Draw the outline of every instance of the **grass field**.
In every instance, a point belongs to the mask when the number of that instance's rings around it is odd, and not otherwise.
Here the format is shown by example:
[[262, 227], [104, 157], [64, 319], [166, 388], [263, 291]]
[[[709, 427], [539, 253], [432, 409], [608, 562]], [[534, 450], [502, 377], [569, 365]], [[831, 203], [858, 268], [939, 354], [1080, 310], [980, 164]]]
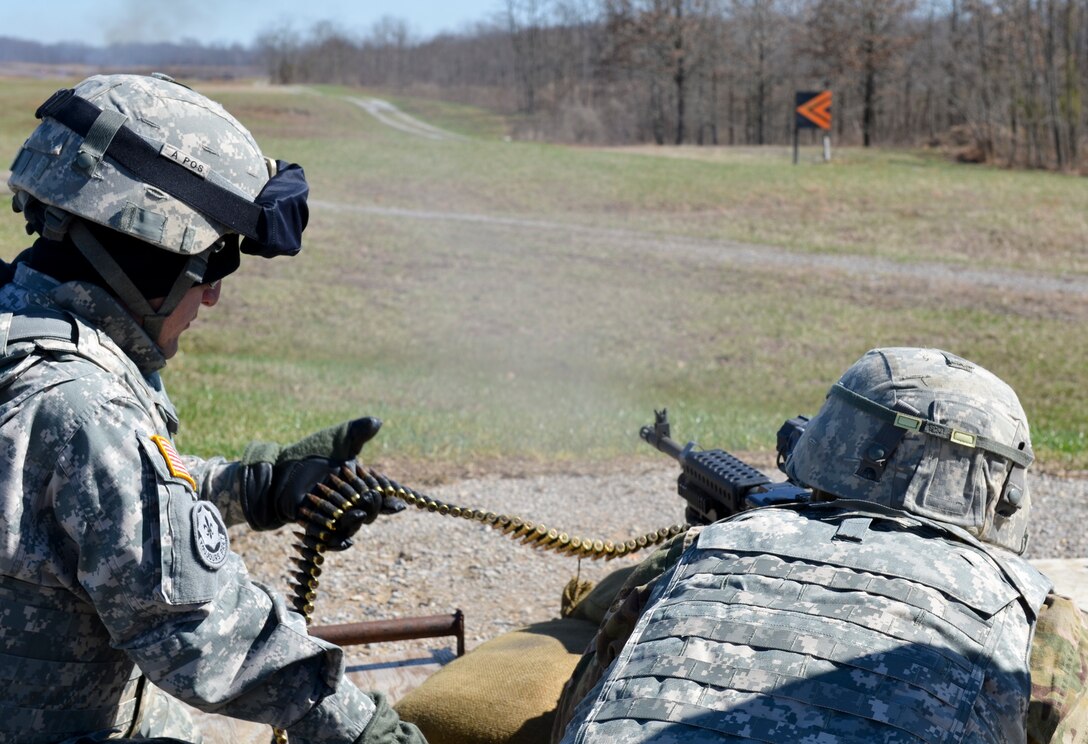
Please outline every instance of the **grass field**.
[[[251, 260], [226, 284], [220, 306], [203, 312], [164, 374], [184, 421], [179, 443], [193, 453], [237, 453], [251, 437], [287, 441], [319, 426], [367, 412], [387, 421], [371, 456], [451, 467], [518, 459], [575, 465], [644, 453], [636, 432], [656, 407], [669, 406], [676, 437], [741, 451], [768, 451], [784, 417], [815, 412], [836, 375], [870, 347], [901, 344], [943, 347], [990, 367], [1021, 392], [1041, 461], [1051, 469], [1088, 467], [1086, 298], [1088, 181], [1067, 175], [963, 166], [922, 151], [838, 151], [832, 164], [817, 163], [811, 147], [794, 167], [787, 149], [671, 148], [595, 149], [504, 141], [501, 118], [462, 106], [393, 98], [403, 109], [467, 137], [443, 142], [418, 138], [385, 127], [345, 98], [367, 93], [335, 88], [284, 90], [219, 86], [204, 89], [250, 126], [267, 154], [305, 164], [314, 201], [304, 254], [293, 260]], [[12, 155], [34, 123], [32, 112], [62, 81], [1, 80], [0, 149]], [[10, 259], [25, 243], [19, 217], [0, 221], [0, 256]], [[1013, 281], [997, 289], [958, 276], [968, 269], [996, 270]], [[766, 261], [739, 259], [733, 241], [767, 246]], [[1032, 279], [1067, 279], [1074, 291], [1050, 292]]]

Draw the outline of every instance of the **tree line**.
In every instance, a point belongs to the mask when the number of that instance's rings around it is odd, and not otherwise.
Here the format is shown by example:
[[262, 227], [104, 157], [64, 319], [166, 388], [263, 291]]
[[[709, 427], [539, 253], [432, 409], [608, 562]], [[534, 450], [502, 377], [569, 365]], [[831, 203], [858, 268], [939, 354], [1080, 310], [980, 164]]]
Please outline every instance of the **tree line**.
[[175, 67], [214, 65], [219, 74], [244, 74], [257, 65], [276, 83], [342, 83], [443, 98], [489, 107], [511, 116], [514, 136], [571, 142], [756, 145], [789, 143], [793, 136], [796, 91], [829, 89], [834, 93], [832, 137], [839, 145], [948, 145], [964, 160], [1076, 171], [1086, 161], [1084, 97], [1088, 89], [1088, 0], [503, 0], [502, 10], [464, 31], [417, 39], [403, 20], [387, 17], [360, 34], [329, 21], [300, 32], [289, 26], [268, 28], [249, 46], [203, 47], [196, 41], [96, 48], [78, 44], [44, 45], [0, 36], [0, 60]]
[[1088, 89], [1088, 0], [505, 0], [504, 10], [490, 21], [460, 33], [416, 41], [404, 22], [387, 18], [362, 36], [351, 36], [330, 23], [317, 25], [308, 35], [281, 28], [263, 33], [256, 44], [276, 82], [336, 82], [435, 95], [496, 108], [515, 116], [517, 135], [578, 142], [686, 144], [785, 144], [792, 140], [796, 91], [832, 89], [833, 137], [839, 144], [889, 145], [945, 144], [955, 146], [963, 159], [1032, 167], [1076, 169], [1084, 158], [1081, 142], [1085, 128], [1084, 96]]
[[233, 76], [257, 74], [264, 62], [254, 47], [240, 44], [205, 45], [195, 40], [146, 43], [131, 42], [115, 43], [102, 47], [79, 42], [46, 43], [0, 35], [0, 63], [18, 63], [65, 67], [74, 66], [106, 70], [145, 68], [161, 69], [170, 68], [195, 72], [199, 75]]

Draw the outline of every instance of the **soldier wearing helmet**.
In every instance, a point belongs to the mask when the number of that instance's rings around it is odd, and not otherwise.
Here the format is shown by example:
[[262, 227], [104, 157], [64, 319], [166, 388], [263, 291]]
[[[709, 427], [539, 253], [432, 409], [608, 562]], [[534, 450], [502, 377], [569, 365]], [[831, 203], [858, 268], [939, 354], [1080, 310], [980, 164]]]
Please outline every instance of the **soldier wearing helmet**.
[[[793, 482], [813, 489], [812, 501], [751, 510], [688, 533], [656, 580], [622, 592], [561, 701], [554, 739], [564, 744], [749, 741], [772, 742], [1022, 742], [1049, 741], [1052, 734], [1085, 740], [1062, 716], [1085, 703], [1083, 677], [1088, 639], [1081, 613], [1066, 600], [1064, 621], [1048, 624], [1045, 643], [1066, 646], [1065, 666], [1037, 684], [1042, 697], [1033, 700], [1031, 667], [1042, 652], [1031, 644], [1041, 615], [1052, 604], [1051, 583], [1019, 556], [1026, 548], [1030, 499], [1024, 470], [1033, 462], [1027, 419], [1015, 393], [991, 372], [952, 354], [934, 349], [892, 348], [871, 350], [845, 372], [796, 443], [783, 467]], [[1051, 678], [1076, 682], [1074, 696], [1052, 696]]]
[[[287, 608], [281, 596], [249, 578], [241, 559], [230, 550], [226, 525], [245, 522], [257, 529], [272, 529], [297, 519], [301, 500], [331, 469], [354, 459], [381, 422], [364, 417], [318, 433], [289, 448], [255, 442], [238, 462], [180, 456], [172, 446], [179, 420], [158, 375], [199, 310], [217, 303], [222, 279], [238, 268], [241, 253], [269, 257], [298, 254], [307, 217], [305, 177], [300, 166], [265, 159], [250, 133], [220, 105], [164, 76], [98, 75], [53, 96], [37, 111], [41, 122], [15, 157], [10, 178], [14, 205], [38, 239], [5, 270], [0, 291], [0, 500], [0, 663], [8, 682], [0, 696], [0, 740], [35, 744], [113, 740], [199, 741], [199, 734], [175, 698], [204, 710], [285, 728], [294, 742], [422, 742], [417, 729], [400, 721], [381, 695], [364, 695], [344, 675], [341, 649], [307, 635], [303, 618]], [[355, 528], [391, 506], [369, 492], [333, 542], [346, 547]]]

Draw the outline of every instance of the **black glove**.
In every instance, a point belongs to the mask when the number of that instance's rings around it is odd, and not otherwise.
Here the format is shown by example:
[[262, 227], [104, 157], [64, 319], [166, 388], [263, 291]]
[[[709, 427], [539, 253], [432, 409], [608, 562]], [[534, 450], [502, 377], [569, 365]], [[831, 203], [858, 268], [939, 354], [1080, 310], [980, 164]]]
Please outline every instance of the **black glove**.
[[377, 434], [382, 422], [375, 417], [363, 417], [317, 432], [288, 447], [256, 442], [249, 445], [242, 457], [241, 504], [248, 523], [256, 530], [274, 529], [300, 519], [321, 529], [336, 516], [336, 527], [325, 541], [331, 549], [344, 549], [351, 544], [350, 538], [361, 525], [373, 521], [384, 507], [382, 494], [366, 486], [357, 474], [358, 467], [354, 460], [366, 442]]

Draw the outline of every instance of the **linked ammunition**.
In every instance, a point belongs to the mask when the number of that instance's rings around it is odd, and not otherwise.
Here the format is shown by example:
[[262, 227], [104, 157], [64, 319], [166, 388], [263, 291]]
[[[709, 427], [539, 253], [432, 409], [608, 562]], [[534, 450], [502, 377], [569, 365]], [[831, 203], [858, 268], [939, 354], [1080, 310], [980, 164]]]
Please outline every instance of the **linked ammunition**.
[[329, 530], [333, 530], [335, 526], [334, 521], [302, 505], [298, 511], [299, 516], [307, 520], [308, 524], [307, 527], [313, 526]]
[[307, 590], [314, 591], [319, 587], [319, 582], [307, 572], [300, 571], [292, 574], [291, 576], [294, 580], [297, 586], [305, 587]]
[[526, 531], [526, 532], [522, 539], [523, 543], [528, 544], [538, 544], [548, 536], [548, 529], [543, 525], [539, 525], [531, 530]]
[[294, 535], [299, 541], [304, 548], [319, 554], [325, 552], [327, 547], [324, 541], [308, 533], [310, 532], [308, 528], [306, 534], [295, 532]]
[[378, 484], [377, 489], [384, 493], [386, 489], [395, 489], [395, 485], [384, 475], [370, 468], [367, 472]]
[[312, 603], [316, 597], [314, 590], [305, 585], [295, 583], [293, 584], [289, 584], [296, 598], [300, 598], [307, 603]]
[[344, 509], [350, 506], [350, 500], [323, 483], [318, 483], [317, 488], [320, 495], [314, 494], [307, 494], [308, 499], [325, 502], [340, 509]]
[[[312, 561], [307, 560], [304, 558], [292, 558], [291, 562], [298, 566], [299, 570], [316, 579], [321, 576], [322, 570], [319, 564], [315, 565]], [[316, 557], [320, 559], [323, 563], [323, 556], [317, 555]]]
[[365, 472], [360, 470], [358, 474], [369, 489], [374, 490], [380, 490], [380, 484], [369, 472]]
[[317, 542], [324, 544], [327, 544], [331, 536], [327, 531], [320, 526], [310, 523], [304, 524], [306, 536], [311, 538]]
[[296, 544], [293, 548], [298, 552], [300, 560], [317, 567], [323, 565], [324, 559], [323, 554], [314, 550], [307, 548], [300, 544]]
[[328, 476], [330, 482], [341, 495], [352, 503], [357, 503], [360, 498], [359, 489], [354, 487], [349, 483], [341, 479], [334, 474]]
[[328, 516], [333, 519], [338, 519], [343, 513], [343, 507], [349, 504], [344, 499], [334, 492], [329, 491], [332, 495], [319, 495], [312, 493], [307, 493], [305, 497], [305, 502], [318, 509]]

